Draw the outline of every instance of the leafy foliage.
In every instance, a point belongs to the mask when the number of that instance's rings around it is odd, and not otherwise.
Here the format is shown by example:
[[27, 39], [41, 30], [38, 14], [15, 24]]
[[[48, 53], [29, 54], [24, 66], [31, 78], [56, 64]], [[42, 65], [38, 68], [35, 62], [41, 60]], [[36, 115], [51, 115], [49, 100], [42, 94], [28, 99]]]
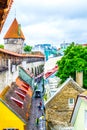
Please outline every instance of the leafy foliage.
[[45, 93], [43, 97], [44, 101], [47, 101], [47, 93]]
[[4, 49], [4, 45], [2, 44], [0, 44], [0, 48]]
[[27, 45], [24, 47], [24, 51], [27, 52], [31, 52], [32, 48], [32, 46]]
[[70, 75], [75, 81], [76, 77], [76, 71], [81, 72], [79, 71], [83, 71], [84, 76], [83, 78], [83, 82], [84, 88], [87, 88], [87, 79], [86, 81], [87, 73], [87, 47], [84, 47], [80, 45], [76, 45], [73, 43], [68, 47], [67, 47], [66, 51], [65, 49], [64, 55], [60, 61], [57, 61], [57, 64], [59, 68], [57, 74], [55, 75], [59, 77], [63, 80], [60, 81], [64, 82]]

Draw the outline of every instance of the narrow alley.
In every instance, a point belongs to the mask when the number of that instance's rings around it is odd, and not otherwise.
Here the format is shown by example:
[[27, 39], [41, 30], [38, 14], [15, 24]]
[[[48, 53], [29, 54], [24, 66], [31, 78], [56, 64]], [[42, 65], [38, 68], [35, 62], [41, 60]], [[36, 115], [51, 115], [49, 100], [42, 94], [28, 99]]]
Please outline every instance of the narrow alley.
[[[45, 130], [45, 119], [42, 120], [39, 120], [39, 125], [37, 127], [36, 124], [36, 118], [39, 118], [40, 119], [41, 115], [42, 117], [42, 112], [44, 115], [44, 110], [43, 109], [39, 110], [38, 106], [41, 101], [42, 103], [42, 99], [38, 98], [32, 98], [32, 102], [31, 109], [29, 114], [30, 114], [28, 123], [27, 128], [27, 130]], [[44, 116], [44, 118], [45, 118], [45, 117]]]
[[[27, 128], [26, 130], [46, 130], [45, 125], [45, 118], [44, 107], [43, 98], [42, 97], [40, 98], [35, 98], [35, 97], [34, 95], [32, 99], [31, 108], [29, 114], [29, 119], [28, 123]], [[39, 118], [39, 123], [37, 126], [36, 122], [36, 119]], [[41, 83], [38, 85], [40, 90], [42, 90]], [[39, 108], [40, 103], [41, 101], [42, 105], [41, 108]]]

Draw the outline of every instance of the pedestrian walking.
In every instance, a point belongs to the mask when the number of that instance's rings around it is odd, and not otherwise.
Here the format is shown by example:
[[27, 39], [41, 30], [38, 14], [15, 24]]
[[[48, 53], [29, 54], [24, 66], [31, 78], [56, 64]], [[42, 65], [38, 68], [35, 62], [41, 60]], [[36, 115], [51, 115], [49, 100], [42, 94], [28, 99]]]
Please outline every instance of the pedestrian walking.
[[39, 118], [36, 118], [36, 122], [35, 120], [36, 124], [37, 127], [39, 124]]
[[42, 102], [41, 101], [38, 105], [38, 109], [41, 110], [42, 106]]
[[26, 116], [26, 117], [29, 121], [29, 113], [27, 111]]
[[43, 120], [44, 120], [44, 116], [42, 112], [42, 116], [38, 119]]
[[40, 105], [42, 108], [42, 102], [40, 100]]
[[39, 109], [40, 111], [42, 107], [42, 102], [40, 102], [38, 107]]

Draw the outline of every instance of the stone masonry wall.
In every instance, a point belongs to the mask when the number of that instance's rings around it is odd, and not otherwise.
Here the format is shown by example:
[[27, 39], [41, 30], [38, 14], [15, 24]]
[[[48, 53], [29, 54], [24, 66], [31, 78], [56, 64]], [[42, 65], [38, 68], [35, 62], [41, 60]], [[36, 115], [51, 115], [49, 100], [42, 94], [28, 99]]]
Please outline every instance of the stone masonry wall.
[[75, 102], [77, 97], [77, 96], [80, 92], [81, 91], [77, 91], [74, 87], [73, 83], [70, 83], [64, 87], [61, 91], [61, 92], [58, 93], [53, 99], [53, 101], [52, 99], [48, 105], [47, 104], [46, 111], [47, 115], [48, 113], [47, 118], [48, 118], [47, 120], [52, 122], [52, 120], [54, 124], [59, 124], [57, 125], [67, 123], [69, 125], [70, 118], [72, 113], [73, 108], [69, 108], [68, 101], [69, 98], [74, 98]]
[[22, 53], [22, 45], [18, 44], [17, 45], [13, 44], [7, 44], [6, 46], [5, 44], [5, 49], [9, 50], [10, 51], [18, 53]]

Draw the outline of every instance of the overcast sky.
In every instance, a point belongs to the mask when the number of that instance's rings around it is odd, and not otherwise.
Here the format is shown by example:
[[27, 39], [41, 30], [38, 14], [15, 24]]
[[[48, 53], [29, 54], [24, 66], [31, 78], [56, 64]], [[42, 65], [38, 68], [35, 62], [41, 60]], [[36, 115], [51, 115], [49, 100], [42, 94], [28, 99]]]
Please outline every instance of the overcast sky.
[[3, 29], [0, 35], [0, 40], [2, 40], [2, 39], [9, 27], [16, 15], [17, 22], [21, 24], [21, 28], [24, 34], [26, 40], [25, 41], [27, 44], [32, 45], [44, 43], [50, 43], [59, 47], [60, 43], [67, 42], [83, 43], [87, 43], [87, 0], [14, 0], [14, 2], [11, 9], [3, 28]]

